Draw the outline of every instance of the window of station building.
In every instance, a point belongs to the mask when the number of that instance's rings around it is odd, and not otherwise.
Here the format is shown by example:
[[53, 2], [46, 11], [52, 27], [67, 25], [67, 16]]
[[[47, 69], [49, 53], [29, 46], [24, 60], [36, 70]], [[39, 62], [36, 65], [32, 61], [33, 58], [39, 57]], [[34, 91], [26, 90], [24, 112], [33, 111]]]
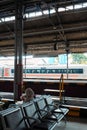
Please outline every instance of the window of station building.
[[[38, 10], [31, 12], [26, 11], [28, 12], [24, 14], [28, 20], [29, 18], [33, 18], [37, 17], [35, 18], [42, 16], [43, 15], [47, 15], [51, 14], [56, 13], [55, 9], [50, 7], [50, 10], [47, 9], [43, 10], [43, 14], [42, 11], [38, 11]], [[66, 5], [65, 7], [60, 7], [58, 8], [58, 12], [63, 12], [71, 10], [75, 10], [87, 7], [87, 2], [83, 2], [85, 1], [81, 2], [80, 4], [75, 4], [70, 6]], [[14, 15], [12, 16], [4, 17], [0, 19], [0, 23], [5, 22], [7, 22], [15, 20], [15, 16]]]

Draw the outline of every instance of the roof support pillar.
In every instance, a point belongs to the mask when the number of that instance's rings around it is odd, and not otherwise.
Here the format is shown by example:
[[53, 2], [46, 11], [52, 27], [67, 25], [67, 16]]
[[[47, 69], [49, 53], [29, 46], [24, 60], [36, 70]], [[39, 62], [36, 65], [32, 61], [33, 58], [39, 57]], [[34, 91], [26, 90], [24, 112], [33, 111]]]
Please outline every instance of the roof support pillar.
[[23, 0], [15, 0], [15, 61], [14, 59], [15, 64], [14, 69], [15, 67], [14, 72], [14, 100], [19, 100], [20, 98], [21, 92], [22, 94], [23, 80], [23, 67], [22, 63], [23, 49], [23, 6], [22, 4]]

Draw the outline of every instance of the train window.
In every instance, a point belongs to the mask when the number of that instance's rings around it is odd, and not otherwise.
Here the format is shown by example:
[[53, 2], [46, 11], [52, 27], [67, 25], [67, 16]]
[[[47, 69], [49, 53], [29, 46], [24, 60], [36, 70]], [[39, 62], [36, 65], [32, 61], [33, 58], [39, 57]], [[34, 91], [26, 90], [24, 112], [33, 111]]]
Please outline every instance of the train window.
[[53, 73], [57, 73], [56, 70], [58, 69], [52, 69], [51, 72]]
[[28, 72], [28, 69], [23, 69], [23, 72], [26, 73]]
[[73, 69], [73, 73], [83, 73], [83, 69]]
[[65, 73], [65, 69], [60, 69], [60, 73]]
[[35, 69], [32, 69], [32, 73], [35, 73]]
[[64, 73], [67, 73], [67, 69], [64, 69]]
[[40, 73], [46, 73], [46, 69], [42, 69], [41, 68]]
[[68, 73], [73, 73], [73, 69], [68, 69]]
[[37, 69], [37, 73], [40, 73], [40, 69]]
[[40, 69], [32, 69], [32, 73], [40, 73]]
[[58, 69], [58, 73], [61, 73], [61, 69]]
[[26, 69], [26, 73], [30, 73], [30, 70], [28, 69]]
[[79, 69], [79, 73], [83, 73], [83, 69]]
[[77, 73], [77, 70], [76, 69], [72, 69], [72, 73]]
[[28, 73], [32, 73], [32, 70], [31, 69], [27, 69], [23, 72]]
[[55, 69], [54, 72], [54, 73], [58, 73], [57, 70], [59, 69]]
[[14, 69], [11, 69], [11, 73], [14, 73]]
[[66, 73], [66, 69], [56, 69], [56, 73]]
[[52, 73], [51, 70], [52, 69], [47, 69], [47, 73]]

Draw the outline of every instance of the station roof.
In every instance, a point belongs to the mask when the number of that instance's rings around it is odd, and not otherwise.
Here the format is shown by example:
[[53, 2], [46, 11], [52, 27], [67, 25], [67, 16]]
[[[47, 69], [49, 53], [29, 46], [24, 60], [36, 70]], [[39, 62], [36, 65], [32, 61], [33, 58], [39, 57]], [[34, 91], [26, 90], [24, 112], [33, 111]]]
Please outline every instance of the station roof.
[[[87, 52], [87, 0], [24, 0], [23, 3], [24, 14], [23, 15], [23, 39], [24, 47], [28, 49], [26, 49], [27, 54], [31, 54], [35, 56], [54, 56], [68, 52], [72, 53], [76, 53]], [[14, 57], [15, 35], [15, 4], [14, 0], [0, 0], [0, 56], [9, 56], [13, 55]]]

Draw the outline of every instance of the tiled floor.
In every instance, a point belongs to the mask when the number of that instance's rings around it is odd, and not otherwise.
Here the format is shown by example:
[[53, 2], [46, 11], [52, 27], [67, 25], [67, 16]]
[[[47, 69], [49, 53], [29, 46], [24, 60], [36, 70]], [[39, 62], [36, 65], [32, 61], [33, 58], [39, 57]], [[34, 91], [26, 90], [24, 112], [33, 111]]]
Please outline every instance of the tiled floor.
[[54, 129], [55, 130], [87, 130], [87, 118], [83, 118], [85, 119], [78, 117], [69, 117], [68, 116], [67, 121], [66, 125], [64, 121], [63, 121], [58, 124]]

